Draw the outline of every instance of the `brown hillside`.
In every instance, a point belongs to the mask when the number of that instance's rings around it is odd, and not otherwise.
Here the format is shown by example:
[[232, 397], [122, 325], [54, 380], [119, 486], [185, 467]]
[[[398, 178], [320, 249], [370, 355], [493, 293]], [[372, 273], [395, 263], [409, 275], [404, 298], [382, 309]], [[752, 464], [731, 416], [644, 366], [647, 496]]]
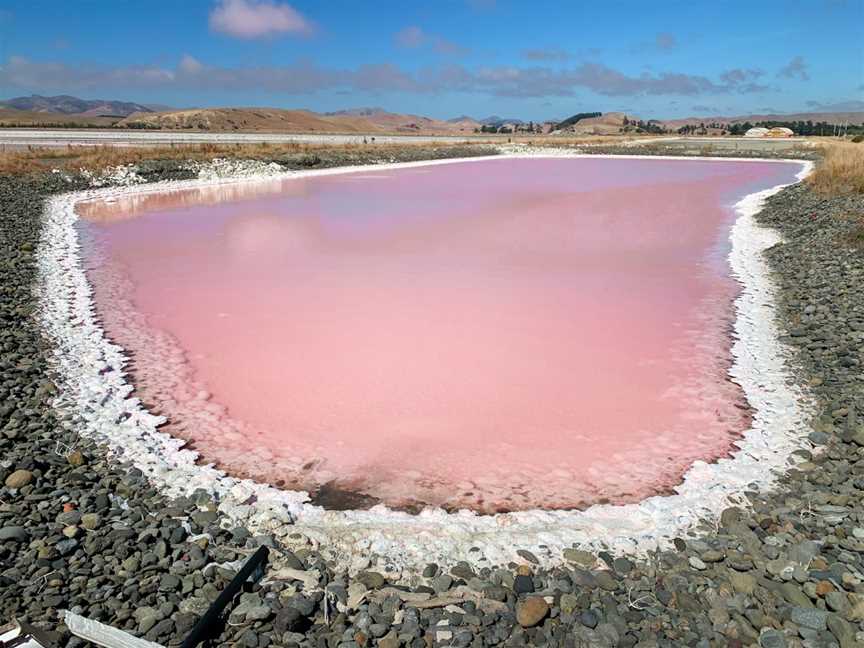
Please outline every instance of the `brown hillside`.
[[74, 127], [86, 128], [91, 127], [110, 127], [118, 121], [119, 117], [100, 117], [83, 114], [66, 114], [26, 111], [0, 108], [0, 127], [46, 127], [57, 126], [69, 128]]
[[404, 115], [382, 111], [369, 111], [355, 114], [349, 111], [326, 115], [304, 110], [289, 110], [266, 108], [209, 108], [150, 113], [135, 113], [117, 123], [118, 127], [203, 130], [215, 132], [237, 131], [254, 132], [314, 132], [337, 133], [444, 133], [473, 132], [475, 123], [470, 121], [453, 123], [412, 115]]

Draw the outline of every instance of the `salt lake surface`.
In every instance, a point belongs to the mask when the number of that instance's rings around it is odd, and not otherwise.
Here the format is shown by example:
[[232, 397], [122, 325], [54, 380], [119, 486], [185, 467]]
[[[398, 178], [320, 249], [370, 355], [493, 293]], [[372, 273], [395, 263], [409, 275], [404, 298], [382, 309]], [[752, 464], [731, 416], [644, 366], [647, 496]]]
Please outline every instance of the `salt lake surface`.
[[129, 196], [113, 202], [79, 203], [80, 231], [98, 312], [109, 335], [129, 352], [138, 396], [171, 420], [164, 430], [189, 441], [206, 460], [234, 472], [294, 489], [356, 492], [401, 508], [428, 504], [485, 511], [581, 507], [597, 502], [632, 502], [673, 487], [695, 459], [712, 460], [728, 454], [750, 420], [742, 392], [727, 377], [735, 284], [726, 261], [733, 203], [746, 194], [794, 180], [800, 165], [780, 162], [586, 158], [485, 160], [252, 182]]

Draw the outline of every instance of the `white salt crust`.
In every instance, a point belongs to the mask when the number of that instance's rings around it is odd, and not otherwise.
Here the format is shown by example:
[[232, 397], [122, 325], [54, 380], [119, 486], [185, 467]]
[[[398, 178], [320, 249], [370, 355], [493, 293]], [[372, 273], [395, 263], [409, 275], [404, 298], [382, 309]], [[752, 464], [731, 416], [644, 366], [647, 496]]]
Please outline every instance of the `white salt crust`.
[[[88, 190], [62, 195], [48, 200], [38, 253], [40, 306], [38, 320], [57, 348], [52, 357], [60, 391], [56, 406], [73, 415], [73, 429], [81, 436], [104, 444], [113, 457], [141, 469], [167, 496], [182, 496], [202, 488], [214, 494], [231, 524], [244, 524], [254, 533], [271, 533], [290, 546], [311, 544], [338, 567], [354, 571], [375, 566], [396, 578], [410, 579], [428, 562], [452, 563], [461, 559], [478, 566], [520, 561], [515, 550], [530, 549], [546, 567], [562, 563], [564, 548], [607, 549], [613, 553], [641, 555], [670, 543], [672, 538], [708, 531], [725, 507], [745, 504], [744, 491], [768, 491], [796, 460], [790, 453], [805, 445], [812, 405], [784, 364], [789, 352], [779, 340], [775, 319], [775, 291], [762, 252], [780, 240], [777, 232], [758, 226], [754, 218], [766, 198], [781, 190], [785, 184], [748, 195], [734, 206], [738, 217], [732, 229], [729, 259], [733, 276], [743, 285], [737, 301], [731, 379], [740, 384], [754, 412], [751, 427], [738, 442], [733, 456], [710, 464], [697, 460], [672, 495], [652, 497], [630, 505], [595, 505], [584, 511], [529, 511], [483, 516], [467, 511], [426, 510], [416, 516], [377, 506], [367, 511], [328, 511], [308, 503], [308, 495], [232, 477], [215, 468], [197, 464], [197, 453], [183, 448], [183, 442], [157, 430], [163, 419], [150, 413], [134, 397], [125, 373], [123, 349], [109, 342], [97, 321], [91, 289], [84, 272], [75, 225], [77, 201], [239, 182], [385, 170], [417, 166], [524, 157], [547, 157], [542, 150], [514, 155], [354, 167], [275, 174], [259, 165], [253, 178], [235, 164], [228, 171], [241, 177], [225, 178], [222, 165], [200, 170], [200, 179]], [[800, 164], [799, 181], [812, 171], [811, 162], [783, 161]], [[731, 158], [697, 158], [701, 160], [748, 161]], [[646, 158], [642, 156], [602, 156], [606, 158]], [[657, 157], [694, 161], [694, 157]]]

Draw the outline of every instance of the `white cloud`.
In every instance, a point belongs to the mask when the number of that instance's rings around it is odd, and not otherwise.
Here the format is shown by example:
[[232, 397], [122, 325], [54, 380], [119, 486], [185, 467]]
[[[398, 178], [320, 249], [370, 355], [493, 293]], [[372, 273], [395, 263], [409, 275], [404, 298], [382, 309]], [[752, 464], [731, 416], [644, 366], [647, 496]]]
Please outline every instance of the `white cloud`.
[[217, 5], [210, 14], [209, 23], [211, 30], [241, 39], [253, 39], [285, 34], [309, 35], [313, 30], [312, 23], [287, 3], [276, 3], [269, 0], [220, 0]]

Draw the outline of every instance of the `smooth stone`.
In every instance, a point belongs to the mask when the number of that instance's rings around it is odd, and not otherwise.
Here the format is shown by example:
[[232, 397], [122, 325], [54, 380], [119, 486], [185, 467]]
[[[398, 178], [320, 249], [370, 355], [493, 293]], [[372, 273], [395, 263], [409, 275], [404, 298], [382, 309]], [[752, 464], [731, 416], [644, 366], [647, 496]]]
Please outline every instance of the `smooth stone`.
[[563, 551], [564, 558], [569, 562], [574, 563], [586, 568], [592, 567], [596, 562], [596, 556], [589, 552], [573, 548], [568, 548]]
[[32, 472], [23, 469], [19, 469], [11, 473], [4, 482], [6, 487], [12, 489], [19, 489], [31, 483], [33, 476]]
[[531, 593], [535, 591], [535, 588], [533, 580], [530, 576], [524, 575], [517, 575], [514, 580], [513, 590], [517, 595], [520, 594]]
[[516, 607], [516, 615], [517, 621], [523, 628], [532, 627], [540, 623], [546, 616], [549, 612], [549, 606], [542, 597], [530, 597], [525, 600], [518, 603]]
[[531, 551], [520, 549], [516, 551], [518, 556], [531, 563], [536, 565], [540, 563], [538, 559]]
[[589, 628], [594, 629], [597, 625], [599, 621], [596, 614], [591, 610], [585, 610], [580, 614], [579, 619], [580, 623], [585, 626]]
[[27, 531], [24, 527], [18, 526], [9, 526], [0, 528], [0, 542], [7, 541], [14, 541], [22, 543], [27, 542], [29, 536]]

